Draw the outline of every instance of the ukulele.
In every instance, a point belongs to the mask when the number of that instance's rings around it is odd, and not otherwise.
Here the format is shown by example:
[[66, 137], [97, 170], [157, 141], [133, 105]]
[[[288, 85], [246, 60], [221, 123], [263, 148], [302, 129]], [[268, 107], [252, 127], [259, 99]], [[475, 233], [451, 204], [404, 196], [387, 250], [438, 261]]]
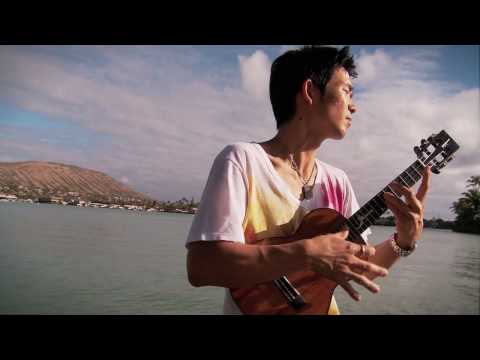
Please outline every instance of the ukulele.
[[[291, 273], [275, 280], [245, 288], [230, 289], [233, 300], [244, 314], [259, 315], [288, 314], [327, 314], [337, 283], [313, 271], [303, 270]], [[351, 216], [347, 219], [335, 210], [327, 208], [321, 208], [310, 211], [304, 218], [295, 233], [288, 237], [271, 238], [262, 240], [257, 244], [282, 244], [316, 236], [337, 232], [346, 227], [350, 230], [347, 240], [361, 245], [366, 244], [361, 235], [367, 228], [374, 224], [387, 209], [383, 196], [384, 192], [389, 192], [399, 197], [388, 184], [370, 200]], [[453, 159], [453, 153], [459, 149], [459, 145], [448, 135], [446, 131], [442, 130], [437, 134], [432, 134], [427, 140], [422, 139], [420, 145], [413, 148], [418, 159], [394, 180], [409, 188], [422, 178], [422, 173], [425, 167], [431, 166], [431, 170], [435, 175]]]

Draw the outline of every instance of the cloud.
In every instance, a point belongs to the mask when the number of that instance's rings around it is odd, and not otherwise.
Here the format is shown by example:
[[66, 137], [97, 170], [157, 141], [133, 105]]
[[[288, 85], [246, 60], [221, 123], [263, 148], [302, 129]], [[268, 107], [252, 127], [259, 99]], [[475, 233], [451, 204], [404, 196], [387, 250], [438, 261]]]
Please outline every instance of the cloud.
[[377, 49], [370, 53], [362, 49], [356, 62], [358, 70], [360, 75], [356, 83], [362, 87], [373, 86], [381, 88], [395, 86], [400, 82], [408, 80], [413, 81], [426, 79], [430, 75], [438, 69], [438, 63], [436, 57], [439, 56], [438, 48], [427, 51], [417, 51], [413, 54], [405, 55], [400, 55], [395, 58], [382, 49]]
[[[332, 163], [347, 169], [361, 202], [366, 201], [406, 168], [417, 158], [411, 149], [423, 139], [444, 129], [459, 143], [460, 149], [456, 154], [456, 158], [444, 168], [441, 175], [433, 177], [429, 204], [442, 204], [442, 206], [427, 207], [427, 216], [453, 217], [445, 203], [455, 201], [464, 189], [465, 180], [471, 175], [480, 173], [478, 165], [480, 145], [480, 129], [479, 88], [459, 89], [458, 84], [437, 80], [436, 74], [438, 69], [435, 52], [410, 53], [394, 57], [380, 49], [371, 52], [361, 51], [357, 61], [359, 76], [355, 81], [358, 91], [354, 98], [358, 107], [358, 112], [354, 116], [352, 129], [343, 142], [329, 142], [320, 152]], [[451, 186], [452, 182], [459, 186]]]
[[[264, 141], [275, 134], [275, 123], [268, 98], [268, 79], [271, 60], [262, 49], [237, 56], [228, 66], [222, 67], [214, 48], [203, 52], [193, 47], [136, 47], [20, 47], [0, 46], [0, 102], [15, 104], [19, 108], [46, 115], [53, 121], [89, 130], [84, 132], [74, 131], [67, 135], [89, 137], [93, 133], [106, 135], [100, 137], [101, 141], [56, 142], [60, 135], [40, 136], [50, 141], [39, 141], [35, 128], [16, 131], [14, 120], [8, 127], [0, 129], [0, 161], [14, 161], [35, 159], [70, 163], [103, 171], [117, 179], [127, 178], [132, 188], [162, 200], [175, 200], [184, 196], [199, 199], [214, 157], [227, 144], [239, 141]], [[361, 203], [367, 200], [416, 159], [412, 149], [423, 138], [442, 129], [447, 130], [461, 145], [456, 159], [445, 168], [442, 175], [433, 177], [426, 217], [436, 216], [451, 217], [448, 207], [464, 190], [465, 181], [471, 175], [479, 173], [479, 88], [461, 88], [458, 84], [438, 80], [438, 52], [428, 51], [393, 55], [385, 50], [378, 49], [374, 51], [361, 51], [358, 57], [359, 77], [355, 82], [359, 91], [354, 95], [359, 109], [349, 133], [343, 141], [327, 141], [318, 152], [319, 158], [345, 170], [349, 176]], [[213, 57], [217, 66], [208, 66]]]
[[268, 88], [271, 63], [267, 55], [262, 50], [258, 50], [250, 56], [239, 56], [240, 71], [242, 80], [242, 84], [245, 90], [256, 99], [263, 101], [268, 100]]
[[[108, 48], [99, 47], [83, 49], [90, 55], [79, 64], [66, 57], [34, 49], [1, 47], [0, 54], [0, 100], [30, 111], [45, 114], [56, 121], [73, 124], [97, 133], [109, 135], [109, 140], [95, 146], [76, 150], [54, 143], [42, 143], [36, 139], [35, 130], [0, 141], [0, 152], [4, 154], [16, 153], [18, 159], [45, 158], [97, 169], [117, 178], [127, 175], [133, 188], [161, 199], [172, 199], [193, 195], [198, 199], [213, 158], [226, 144], [238, 141], [248, 141], [272, 135], [274, 123], [267, 103], [258, 101], [243, 90], [233, 86], [237, 79], [224, 78], [219, 86], [208, 81], [211, 69], [194, 76], [192, 66], [203, 61], [197, 53], [183, 47], [167, 48]], [[266, 60], [256, 54], [247, 66], [247, 71], [255, 71], [255, 67]], [[20, 149], [14, 144], [20, 141], [29, 147]], [[172, 179], [177, 188], [171, 186]], [[86, 63], [99, 65], [84, 66]], [[157, 78], [153, 82], [149, 77]]]

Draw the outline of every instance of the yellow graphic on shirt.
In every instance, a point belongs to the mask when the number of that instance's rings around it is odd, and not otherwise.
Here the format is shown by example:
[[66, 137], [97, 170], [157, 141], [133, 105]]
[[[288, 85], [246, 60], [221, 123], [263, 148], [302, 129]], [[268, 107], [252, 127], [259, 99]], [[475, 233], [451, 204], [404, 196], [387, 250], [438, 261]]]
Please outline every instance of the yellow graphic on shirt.
[[[275, 237], [285, 237], [294, 234], [300, 225], [303, 218], [307, 212], [303, 207], [299, 206], [286, 199], [286, 195], [277, 191], [275, 186], [266, 185], [260, 188], [253, 178], [249, 175], [249, 183], [247, 207], [243, 228], [245, 237], [246, 244], [254, 244], [264, 239]], [[338, 315], [340, 311], [333, 296], [328, 314], [331, 315]]]

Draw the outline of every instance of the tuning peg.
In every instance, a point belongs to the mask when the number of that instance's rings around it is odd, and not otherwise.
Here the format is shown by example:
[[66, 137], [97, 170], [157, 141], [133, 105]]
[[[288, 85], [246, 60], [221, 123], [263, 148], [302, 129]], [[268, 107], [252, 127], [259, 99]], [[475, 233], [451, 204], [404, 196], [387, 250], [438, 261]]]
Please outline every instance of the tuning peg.
[[432, 167], [431, 170], [434, 174], [440, 174], [440, 172], [438, 168], [436, 167]]
[[452, 155], [446, 159], [446, 162], [449, 162], [454, 159], [454, 155]]
[[414, 149], [413, 147], [415, 154], [419, 157], [423, 156], [422, 155], [422, 149], [421, 151], [420, 147], [416, 146], [414, 146]]

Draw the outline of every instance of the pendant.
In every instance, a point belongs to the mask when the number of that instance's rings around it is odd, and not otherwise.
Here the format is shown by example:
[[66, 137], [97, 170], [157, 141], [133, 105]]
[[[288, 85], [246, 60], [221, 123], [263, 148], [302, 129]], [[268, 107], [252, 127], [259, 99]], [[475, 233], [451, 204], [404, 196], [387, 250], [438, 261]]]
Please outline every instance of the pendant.
[[313, 184], [312, 186], [306, 185], [305, 184], [302, 188], [302, 193], [303, 199], [311, 199], [313, 196]]

